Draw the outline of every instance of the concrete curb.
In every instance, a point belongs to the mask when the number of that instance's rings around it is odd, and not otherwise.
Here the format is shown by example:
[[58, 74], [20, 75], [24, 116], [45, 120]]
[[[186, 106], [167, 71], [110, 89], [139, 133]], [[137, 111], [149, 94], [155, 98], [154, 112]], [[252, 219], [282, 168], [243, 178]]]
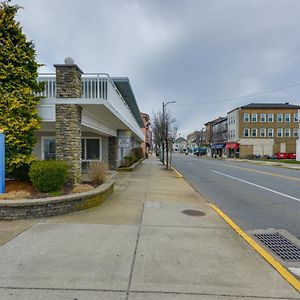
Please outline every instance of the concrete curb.
[[295, 277], [277, 260], [273, 257], [254, 240], [247, 234], [224, 213], [215, 205], [213, 204], [209, 204], [212, 209], [228, 223], [246, 242], [257, 252], [276, 270], [277, 270], [280, 275], [287, 281], [299, 292], [300, 292], [300, 281]]
[[67, 195], [37, 199], [4, 200], [0, 200], [0, 220], [28, 219], [33, 218], [55, 216], [86, 209], [99, 205], [104, 200], [114, 191], [114, 181], [104, 183], [91, 191]]

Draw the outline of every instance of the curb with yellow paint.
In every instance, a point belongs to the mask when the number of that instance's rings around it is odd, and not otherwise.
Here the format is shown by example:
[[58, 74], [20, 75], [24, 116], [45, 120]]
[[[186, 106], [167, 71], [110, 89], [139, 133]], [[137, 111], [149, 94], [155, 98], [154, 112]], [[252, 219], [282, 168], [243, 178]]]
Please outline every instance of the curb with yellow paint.
[[247, 234], [224, 213], [215, 205], [210, 203], [209, 205], [215, 210], [217, 214], [221, 216], [243, 239], [256, 251], [275, 269], [279, 272], [282, 277], [286, 280], [299, 292], [300, 292], [300, 281], [295, 277], [278, 261], [273, 257], [254, 240]]
[[170, 168], [177, 174], [179, 178], [183, 178], [183, 175], [173, 167]]

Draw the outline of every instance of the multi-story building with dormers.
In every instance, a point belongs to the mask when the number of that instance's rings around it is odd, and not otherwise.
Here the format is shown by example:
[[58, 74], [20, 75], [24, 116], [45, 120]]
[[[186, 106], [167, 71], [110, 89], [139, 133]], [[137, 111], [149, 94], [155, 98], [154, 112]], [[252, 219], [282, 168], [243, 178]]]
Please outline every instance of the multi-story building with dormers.
[[300, 106], [287, 103], [251, 103], [247, 105], [235, 108], [227, 114], [228, 120], [228, 139], [226, 147], [229, 156], [237, 156], [244, 157], [250, 154], [259, 155], [273, 155], [279, 152], [286, 153], [296, 153], [296, 141], [299, 135], [299, 112]]

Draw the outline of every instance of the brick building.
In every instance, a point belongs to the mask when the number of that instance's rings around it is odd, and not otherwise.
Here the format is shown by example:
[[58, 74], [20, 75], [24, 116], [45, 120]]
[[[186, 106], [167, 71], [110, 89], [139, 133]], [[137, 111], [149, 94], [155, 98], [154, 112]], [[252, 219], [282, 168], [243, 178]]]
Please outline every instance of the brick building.
[[300, 106], [294, 105], [287, 103], [251, 103], [247, 105], [235, 108], [227, 114], [228, 120], [228, 141], [226, 146], [229, 156], [237, 156], [244, 157], [250, 154], [259, 155], [273, 155], [279, 152], [288, 153], [296, 153], [296, 141], [299, 135], [299, 112]]
[[145, 127], [141, 128], [143, 133], [144, 133], [144, 141], [141, 145], [145, 154], [149, 154], [149, 152], [152, 147], [152, 133], [150, 125], [150, 119], [149, 115], [145, 113], [141, 113], [142, 121], [143, 119], [144, 126]]
[[221, 117], [216, 120], [215, 120], [211, 126], [211, 141], [210, 145], [211, 153], [212, 156], [216, 155], [222, 157], [225, 153], [225, 148], [227, 140], [227, 117]]

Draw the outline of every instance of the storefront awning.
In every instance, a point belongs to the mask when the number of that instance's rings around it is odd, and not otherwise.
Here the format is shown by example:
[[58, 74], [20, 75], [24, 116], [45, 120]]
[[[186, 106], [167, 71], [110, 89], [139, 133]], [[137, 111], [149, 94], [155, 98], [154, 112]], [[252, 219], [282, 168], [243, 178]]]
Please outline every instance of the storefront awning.
[[221, 149], [225, 147], [225, 144], [213, 144], [212, 146], [211, 144], [211, 149]]
[[227, 143], [225, 147], [227, 149], [238, 149], [239, 148], [239, 144], [237, 143]]

